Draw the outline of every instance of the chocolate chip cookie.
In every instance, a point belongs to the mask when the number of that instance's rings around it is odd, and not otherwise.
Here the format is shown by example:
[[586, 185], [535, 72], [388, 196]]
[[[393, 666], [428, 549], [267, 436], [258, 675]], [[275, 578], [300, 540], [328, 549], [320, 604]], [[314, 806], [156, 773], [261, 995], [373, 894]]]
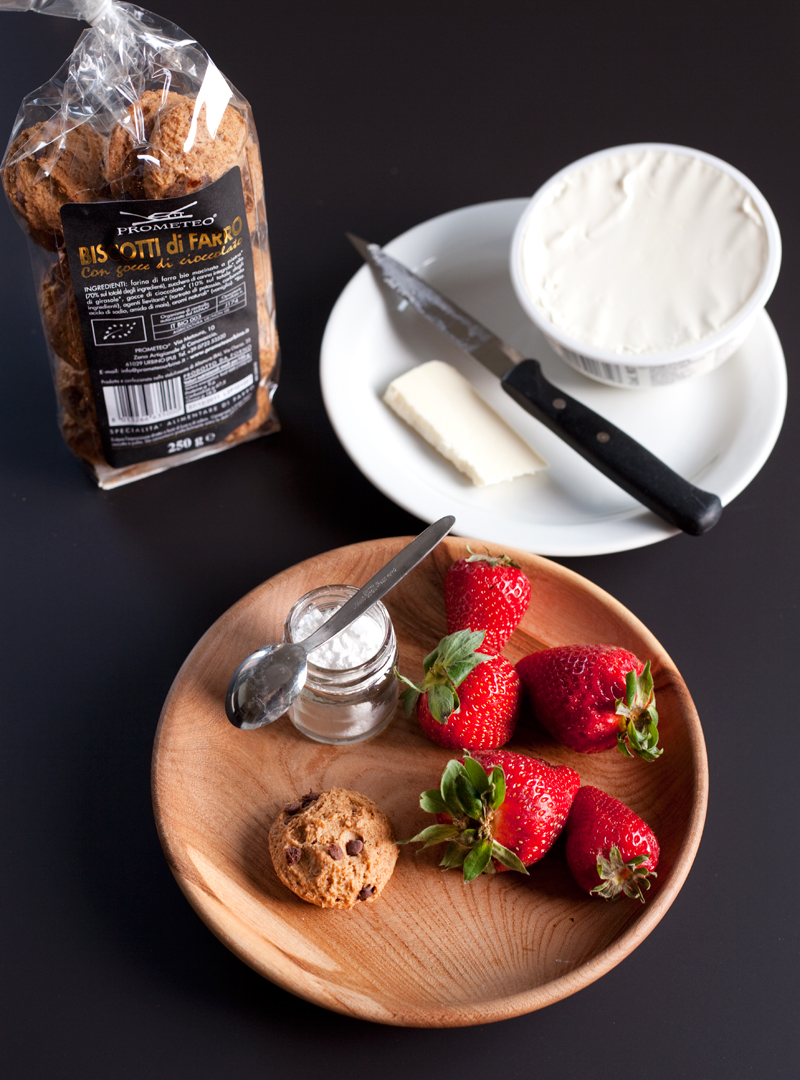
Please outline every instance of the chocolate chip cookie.
[[[9, 149], [7, 159], [10, 163], [3, 170], [3, 182], [11, 204], [31, 237], [39, 245], [55, 252], [63, 242], [60, 208], [67, 202], [93, 202], [106, 196], [106, 188], [101, 169], [107, 139], [85, 123], [59, 136], [51, 125], [39, 123], [20, 132]], [[15, 161], [16, 156], [29, 147], [34, 152]]]
[[391, 877], [397, 857], [398, 850], [391, 822], [374, 802], [358, 792], [340, 788], [333, 788], [320, 793], [313, 791], [288, 803], [279, 814], [270, 831], [269, 840], [270, 854], [279, 879], [300, 898], [319, 907], [347, 909], [376, 900]]
[[227, 106], [221, 117], [212, 118], [205, 103], [198, 108], [195, 101], [185, 98], [161, 114], [158, 126], [149, 139], [150, 155], [144, 164], [143, 189], [146, 198], [159, 199], [186, 195], [217, 180], [238, 162], [247, 142], [247, 126], [243, 115], [231, 106]]
[[146, 196], [142, 185], [143, 161], [147, 154], [149, 142], [162, 114], [171, 107], [187, 100], [183, 95], [164, 90], [144, 92], [141, 98], [130, 106], [124, 116], [114, 127], [109, 138], [103, 166], [103, 171], [114, 198], [142, 199]]

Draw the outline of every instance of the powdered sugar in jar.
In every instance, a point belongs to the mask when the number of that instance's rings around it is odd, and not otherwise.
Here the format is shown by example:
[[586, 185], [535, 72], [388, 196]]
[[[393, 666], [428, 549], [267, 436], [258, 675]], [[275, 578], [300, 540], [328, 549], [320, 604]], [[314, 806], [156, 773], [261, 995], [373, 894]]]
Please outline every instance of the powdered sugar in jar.
[[[394, 675], [397, 658], [396, 638], [388, 612], [381, 602], [377, 602], [357, 620], [333, 638], [309, 654], [307, 681], [301, 693], [289, 709], [289, 716], [296, 728], [311, 739], [324, 743], [341, 744], [363, 741], [382, 731], [392, 717], [398, 699], [398, 682]], [[354, 586], [332, 585], [316, 589], [302, 597], [294, 604], [284, 623], [284, 640], [292, 642], [304, 640], [329, 618], [358, 590]]]

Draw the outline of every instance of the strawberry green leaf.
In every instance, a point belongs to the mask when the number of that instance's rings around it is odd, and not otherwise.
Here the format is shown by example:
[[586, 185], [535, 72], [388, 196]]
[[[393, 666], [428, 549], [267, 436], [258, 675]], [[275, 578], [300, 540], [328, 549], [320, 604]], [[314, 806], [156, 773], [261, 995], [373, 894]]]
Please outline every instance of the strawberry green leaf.
[[489, 776], [490, 788], [489, 807], [493, 810], [497, 810], [505, 800], [506, 792], [505, 774], [501, 766], [495, 766]]
[[484, 642], [486, 630], [464, 630], [456, 632], [453, 636], [457, 638], [461, 635], [465, 635], [462, 647], [466, 650], [473, 651], [477, 651]]
[[464, 629], [447, 636], [441, 640], [435, 651], [438, 655], [437, 660], [447, 667], [467, 658], [478, 650], [485, 636], [485, 630], [475, 631]]
[[492, 658], [477, 651], [485, 636], [485, 631], [474, 631], [466, 629], [442, 638], [438, 645], [423, 661], [424, 677], [419, 686], [395, 672], [397, 676], [407, 687], [401, 695], [406, 716], [411, 716], [420, 694], [427, 694], [427, 704], [432, 716], [437, 722], [444, 724], [453, 712], [458, 711], [460, 704], [456, 689], [479, 664]]
[[468, 848], [452, 840], [446, 848], [442, 859], [439, 865], [445, 869], [452, 869], [457, 868], [463, 865], [469, 852]]
[[466, 770], [457, 774], [455, 785], [459, 801], [469, 817], [480, 822], [484, 814], [484, 807], [480, 795], [469, 779]]
[[450, 665], [447, 670], [448, 681], [452, 684], [453, 687], [458, 687], [471, 672], [481, 663], [490, 657], [485, 657], [478, 653], [474, 653], [470, 658], [456, 662]]
[[434, 650], [423, 659], [423, 671], [427, 674], [434, 663], [438, 660], [439, 654], [439, 645]]
[[443, 799], [439, 789], [432, 789], [422, 793], [420, 797], [420, 808], [424, 811], [435, 814], [442, 813], [449, 813], [449, 810]]
[[492, 857], [507, 868], [529, 876], [529, 871], [514, 852], [495, 841], [492, 844]]
[[[442, 638], [435, 650], [424, 659], [423, 666], [426, 674], [432, 675], [445, 676], [448, 670], [453, 666], [482, 655], [478, 651], [485, 635], [485, 631], [462, 630]], [[473, 666], [481, 660], [475, 660]]]
[[427, 690], [427, 702], [430, 713], [438, 723], [445, 724], [453, 712], [457, 712], [460, 705], [459, 699], [452, 687], [446, 684], [434, 684]]
[[638, 855], [640, 856], [635, 856], [627, 862], [628, 867], [633, 868], [637, 867], [647, 861], [647, 855]]
[[663, 749], [657, 747], [659, 735], [656, 723], [651, 721], [644, 726], [638, 726], [633, 720], [629, 720], [626, 728], [617, 735], [618, 745], [624, 755], [629, 757], [638, 756], [647, 761], [654, 761], [663, 754]]
[[[419, 690], [416, 687], [410, 686], [401, 692], [400, 698], [406, 717], [411, 717], [414, 712], [417, 702], [420, 696]], [[402, 677], [398, 676], [402, 681], [406, 681]]]
[[449, 812], [455, 817], [462, 817], [464, 812], [459, 800], [456, 785], [456, 778], [463, 768], [458, 760], [452, 759], [446, 767], [442, 776], [440, 787], [441, 796]]
[[427, 827], [411, 838], [397, 842], [403, 844], [415, 842], [422, 842], [427, 847], [447, 840], [451, 840], [459, 835], [459, 830], [457, 826], [449, 824], [435, 824]]
[[467, 751], [464, 758], [463, 764], [470, 781], [478, 793], [481, 794], [490, 790], [490, 782], [485, 770], [479, 762], [470, 756]]
[[408, 688], [414, 690], [418, 693], [422, 693], [421, 688], [406, 677], [401, 674], [396, 667], [394, 670], [395, 677]]
[[491, 859], [493, 844], [491, 840], [487, 839], [478, 843], [470, 852], [467, 856], [463, 865], [465, 882], [470, 882], [484, 872]]
[[640, 675], [634, 670], [629, 671], [626, 676], [626, 693], [624, 699], [618, 699], [615, 703], [616, 713], [627, 718], [635, 717], [649, 708], [654, 702], [654, 683], [652, 678], [650, 661], [647, 661]]

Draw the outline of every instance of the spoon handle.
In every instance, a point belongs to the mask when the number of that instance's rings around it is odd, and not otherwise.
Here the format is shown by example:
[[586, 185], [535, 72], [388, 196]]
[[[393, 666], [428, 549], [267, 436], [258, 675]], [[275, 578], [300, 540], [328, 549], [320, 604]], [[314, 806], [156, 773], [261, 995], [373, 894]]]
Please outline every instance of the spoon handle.
[[432, 550], [437, 546], [455, 523], [454, 516], [445, 516], [432, 524], [402, 550], [380, 570], [326, 622], [301, 643], [308, 654], [347, 627], [389, 591]]

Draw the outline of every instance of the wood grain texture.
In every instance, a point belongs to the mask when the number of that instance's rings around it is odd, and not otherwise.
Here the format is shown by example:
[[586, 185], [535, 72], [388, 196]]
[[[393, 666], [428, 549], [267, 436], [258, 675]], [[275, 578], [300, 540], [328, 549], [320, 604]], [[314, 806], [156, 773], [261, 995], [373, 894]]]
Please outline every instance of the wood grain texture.
[[[402, 846], [396, 870], [380, 901], [348, 912], [317, 909], [299, 900], [278, 881], [270, 862], [266, 834], [280, 807], [305, 790], [342, 786], [360, 791], [382, 805], [400, 837], [410, 836], [432, 820], [418, 809], [418, 793], [436, 785], [451, 752], [433, 745], [399, 708], [390, 726], [370, 741], [344, 748], [318, 744], [297, 733], [286, 716], [267, 728], [245, 733], [229, 725], [222, 706], [229, 678], [242, 659], [257, 647], [281, 637], [283, 619], [296, 598], [326, 584], [362, 584], [411, 538], [393, 538], [347, 547], [312, 558], [266, 581], [223, 615], [202, 638], [179, 671], [164, 706], [155, 741], [152, 772], [155, 815], [163, 848], [177, 881], [202, 919], [231, 950], [260, 973], [293, 993], [332, 1010], [385, 1024], [431, 1027], [480, 1024], [523, 1014], [564, 998], [597, 979], [627, 956], [661, 920], [683, 884], [699, 845], [707, 806], [708, 774], [702, 728], [686, 686], [662, 646], [628, 610], [584, 578], [543, 558], [510, 551], [532, 580], [532, 601], [527, 615], [504, 652], [514, 662], [533, 649], [576, 642], [617, 644], [652, 662], [664, 755], [654, 764], [624, 759], [618, 752], [580, 756], [560, 746], [534, 723], [519, 727], [510, 746], [575, 768], [583, 779], [620, 798], [648, 821], [662, 844], [658, 874], [645, 906], [628, 900], [607, 904], [584, 894], [573, 881], [565, 861], [562, 838], [526, 879], [509, 872], [464, 885], [458, 872], [439, 872], [437, 851]], [[441, 584], [448, 564], [481, 542], [448, 538], [385, 599], [398, 637], [401, 670], [411, 678], [420, 677], [422, 659], [447, 630]]]

